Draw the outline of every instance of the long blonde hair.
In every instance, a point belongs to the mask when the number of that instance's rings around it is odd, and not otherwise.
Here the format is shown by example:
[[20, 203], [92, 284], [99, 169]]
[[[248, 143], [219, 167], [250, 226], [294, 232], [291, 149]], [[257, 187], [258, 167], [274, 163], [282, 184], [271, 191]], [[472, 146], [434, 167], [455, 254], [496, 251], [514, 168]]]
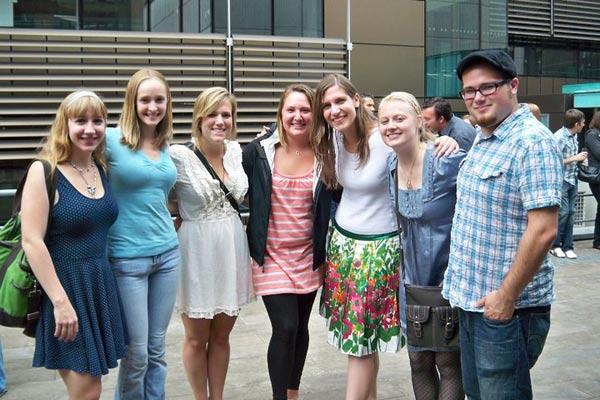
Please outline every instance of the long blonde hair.
[[[284, 133], [282, 116], [284, 103], [289, 95], [295, 92], [305, 95], [312, 110], [312, 106], [314, 101], [314, 90], [306, 85], [304, 84], [295, 83], [287, 86], [281, 94], [276, 117], [277, 128], [279, 135], [279, 140], [283, 148], [285, 148], [287, 144], [287, 132]], [[312, 134], [311, 136], [311, 144], [312, 142]], [[314, 111], [313, 113], [313, 120], [314, 118]]]
[[235, 96], [222, 87], [212, 87], [199, 94], [194, 103], [192, 121], [191, 134], [197, 146], [202, 136], [201, 127], [202, 119], [209, 115], [217, 110], [221, 102], [226, 100], [230, 102], [232, 110], [232, 128], [230, 133], [227, 138], [230, 139], [235, 138], [237, 131], [237, 127], [236, 123], [237, 119], [237, 102]]
[[[69, 160], [72, 153], [72, 143], [69, 137], [69, 132], [68, 123], [69, 119], [77, 119], [85, 116], [86, 112], [92, 111], [94, 117], [103, 119], [106, 125], [107, 115], [107, 109], [105, 105], [98, 95], [91, 91], [82, 89], [69, 94], [61, 103], [56, 113], [54, 121], [50, 129], [50, 132], [39, 154], [39, 158], [47, 160], [51, 164], [53, 171], [59, 163]], [[106, 161], [104, 153], [105, 146], [105, 142], [103, 139], [93, 152], [92, 157], [100, 167], [106, 170]]]
[[[411, 94], [407, 92], [397, 91], [392, 92], [382, 99], [379, 105], [379, 109], [385, 104], [392, 101], [397, 101], [402, 102], [410, 106], [412, 110], [416, 116], [422, 119], [422, 109], [419, 103], [415, 97]], [[418, 130], [418, 133], [420, 142], [429, 142], [435, 140], [435, 135], [429, 130], [425, 126], [422, 122]]]
[[313, 126], [311, 138], [313, 139], [313, 146], [317, 160], [323, 164], [323, 168], [321, 174], [321, 178], [328, 188], [337, 188], [339, 185], [335, 171], [335, 155], [332, 148], [332, 139], [330, 133], [331, 130], [323, 115], [322, 99], [326, 91], [332, 87], [337, 86], [344, 90], [347, 95], [352, 98], [356, 96], [361, 100], [356, 110], [355, 124], [358, 141], [358, 146], [359, 165], [363, 165], [368, 161], [369, 155], [369, 131], [378, 124], [373, 114], [366, 109], [359, 92], [353, 84], [345, 76], [338, 74], [328, 74], [318, 84], [316, 88], [313, 104]]
[[126, 90], [122, 112], [118, 124], [122, 133], [122, 137], [121, 142], [133, 150], [139, 149], [141, 145], [141, 130], [136, 108], [139, 86], [145, 81], [151, 79], [158, 79], [163, 85], [167, 94], [165, 115], [156, 128], [156, 147], [161, 148], [167, 146], [173, 135], [172, 98], [168, 83], [163, 75], [154, 69], [144, 68], [133, 74], [129, 80]]

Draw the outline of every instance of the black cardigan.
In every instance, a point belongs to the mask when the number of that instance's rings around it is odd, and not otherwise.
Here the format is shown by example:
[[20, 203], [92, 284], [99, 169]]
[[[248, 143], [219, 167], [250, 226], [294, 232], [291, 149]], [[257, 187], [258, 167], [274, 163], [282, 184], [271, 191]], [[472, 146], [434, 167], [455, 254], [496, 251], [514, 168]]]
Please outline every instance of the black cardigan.
[[[271, 209], [271, 201], [272, 179], [271, 171], [266, 154], [260, 142], [265, 139], [271, 137], [274, 133], [269, 133], [254, 140], [243, 148], [243, 168], [248, 177], [249, 187], [247, 196], [249, 201], [250, 215], [246, 229], [251, 257], [260, 265], [264, 264], [269, 217]], [[326, 254], [326, 240], [330, 217], [331, 203], [334, 196], [339, 199], [339, 191], [333, 192], [327, 188], [320, 179], [315, 189], [312, 206], [313, 220], [313, 269], [317, 269], [324, 263]]]

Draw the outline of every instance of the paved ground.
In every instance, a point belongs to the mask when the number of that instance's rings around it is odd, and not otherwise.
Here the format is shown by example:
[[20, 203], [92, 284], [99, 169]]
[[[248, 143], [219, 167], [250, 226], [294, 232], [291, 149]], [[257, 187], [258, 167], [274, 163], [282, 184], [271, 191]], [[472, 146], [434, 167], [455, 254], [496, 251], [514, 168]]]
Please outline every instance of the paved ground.
[[[539, 399], [573, 400], [580, 399], [600, 399], [600, 345], [600, 252], [591, 248], [591, 242], [576, 242], [579, 257], [576, 261], [556, 260], [557, 268], [556, 279], [558, 298], [553, 307], [552, 326], [544, 352], [533, 371], [534, 395]], [[232, 354], [225, 394], [226, 400], [269, 400], [270, 390], [266, 367], [266, 351], [270, 328], [263, 304], [259, 300], [243, 311], [232, 334]], [[9, 393], [1, 400], [24, 399], [66, 399], [65, 388], [55, 372], [30, 368], [34, 343], [14, 329], [0, 328], [0, 336], [3, 341]], [[329, 400], [342, 399], [345, 382], [345, 358], [325, 343], [324, 323], [314, 309], [310, 326], [312, 337], [301, 388], [305, 400]], [[379, 400], [413, 399], [406, 352], [402, 350], [399, 354], [382, 356], [379, 380]], [[178, 317], [174, 317], [169, 328], [167, 353], [169, 366], [167, 393], [168, 399], [192, 399], [181, 361], [180, 352], [183, 329]], [[104, 380], [103, 399], [111, 399], [117, 371], [112, 371]]]

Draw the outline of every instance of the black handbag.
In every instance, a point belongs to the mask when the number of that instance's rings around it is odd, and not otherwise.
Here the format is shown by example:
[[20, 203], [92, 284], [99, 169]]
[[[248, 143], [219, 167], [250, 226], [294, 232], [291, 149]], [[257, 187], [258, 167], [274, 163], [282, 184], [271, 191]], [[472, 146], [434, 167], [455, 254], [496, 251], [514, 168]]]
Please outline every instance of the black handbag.
[[594, 167], [580, 163], [578, 165], [577, 178], [581, 181], [593, 184], [600, 184], [600, 168]]
[[422, 286], [405, 284], [406, 300], [407, 332], [407, 340], [409, 345], [421, 347], [453, 347], [458, 346], [459, 314], [457, 308], [451, 307], [448, 301], [442, 297], [441, 292], [442, 288], [435, 286]]
[[[412, 346], [433, 348], [454, 347], [459, 346], [459, 317], [458, 308], [453, 307], [441, 296], [442, 286], [424, 286], [408, 284], [404, 284], [406, 299], [405, 309], [407, 322], [406, 336], [408, 344]], [[395, 193], [395, 210], [399, 235], [400, 248], [402, 252], [402, 246], [401, 242], [402, 232], [398, 207], [398, 190], [397, 175], [393, 174]], [[402, 264], [400, 270], [402, 274]]]

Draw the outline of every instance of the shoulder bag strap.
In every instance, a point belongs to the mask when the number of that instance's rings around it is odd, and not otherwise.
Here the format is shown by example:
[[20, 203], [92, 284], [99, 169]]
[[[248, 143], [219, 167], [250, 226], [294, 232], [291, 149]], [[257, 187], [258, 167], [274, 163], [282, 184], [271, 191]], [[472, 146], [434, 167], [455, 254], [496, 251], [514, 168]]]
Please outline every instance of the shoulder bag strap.
[[[45, 180], [49, 204], [48, 227], [51, 221], [56, 189], [55, 180], [55, 174], [50, 163], [46, 160], [34, 160], [34, 161], [39, 161], [43, 164]], [[16, 216], [20, 212], [21, 206], [22, 193], [27, 177], [29, 169], [32, 165], [30, 164], [19, 184], [13, 201], [13, 216]]]
[[221, 180], [216, 173], [206, 158], [202, 153], [192, 142], [189, 142], [185, 145], [191, 150], [192, 150], [213, 178], [214, 179], [218, 180], [221, 190], [225, 193], [225, 197], [227, 198], [231, 205], [236, 211], [239, 216], [240, 212], [239, 205], [229, 190], [226, 186]]

